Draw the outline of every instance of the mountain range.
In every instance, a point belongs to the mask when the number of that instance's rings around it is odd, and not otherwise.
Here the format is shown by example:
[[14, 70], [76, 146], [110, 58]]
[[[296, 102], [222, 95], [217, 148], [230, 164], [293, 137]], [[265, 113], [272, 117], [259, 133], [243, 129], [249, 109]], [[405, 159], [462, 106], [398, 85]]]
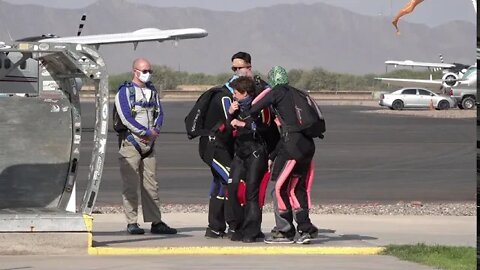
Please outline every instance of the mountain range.
[[439, 62], [438, 54], [442, 54], [447, 62], [457, 62], [467, 64], [473, 64], [475, 60], [475, 41], [476, 25], [465, 21], [454, 21], [432, 28], [425, 25], [400, 21], [401, 35], [397, 36], [391, 24], [391, 18], [382, 16], [365, 16], [337, 7], [322, 3], [308, 4], [286, 4], [257, 8], [239, 12], [215, 11], [196, 8], [162, 8], [132, 3], [122, 0], [101, 0], [83, 9], [73, 10], [30, 5], [16, 5], [0, 1], [0, 40], [8, 43], [12, 39], [51, 33], [61, 36], [71, 36], [76, 34], [80, 17], [84, 12], [88, 16], [83, 35], [134, 31], [141, 28], [153, 27], [167, 29], [197, 27], [206, 29], [209, 33], [207, 38], [180, 41], [176, 47], [173, 42], [139, 44], [137, 50], [133, 51], [133, 45], [120, 45], [102, 46], [100, 50], [111, 73], [130, 71], [132, 59], [142, 56], [149, 58], [153, 64], [165, 65], [177, 70], [212, 74], [229, 71], [231, 55], [238, 51], [251, 52], [254, 69], [266, 73], [272, 65], [282, 65], [288, 69], [295, 68], [309, 69], [319, 67], [335, 72], [358, 74], [385, 72], [384, 60], [411, 60], [433, 62]]

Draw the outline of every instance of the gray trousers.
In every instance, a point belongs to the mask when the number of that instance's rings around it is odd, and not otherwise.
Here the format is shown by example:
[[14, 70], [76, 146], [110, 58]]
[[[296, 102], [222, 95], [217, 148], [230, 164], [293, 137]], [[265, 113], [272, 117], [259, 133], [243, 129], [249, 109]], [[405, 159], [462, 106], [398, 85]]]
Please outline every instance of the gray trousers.
[[[128, 224], [137, 223], [138, 207], [138, 190], [140, 186], [140, 193], [144, 222], [161, 222], [161, 216], [158, 189], [158, 183], [155, 178], [156, 172], [156, 167], [155, 150], [149, 156], [142, 159], [139, 153], [131, 143], [126, 140], [123, 140], [120, 147], [119, 154], [120, 170], [123, 183], [123, 189], [122, 196], [125, 216]], [[142, 149], [148, 151], [148, 146], [144, 144], [140, 143]]]

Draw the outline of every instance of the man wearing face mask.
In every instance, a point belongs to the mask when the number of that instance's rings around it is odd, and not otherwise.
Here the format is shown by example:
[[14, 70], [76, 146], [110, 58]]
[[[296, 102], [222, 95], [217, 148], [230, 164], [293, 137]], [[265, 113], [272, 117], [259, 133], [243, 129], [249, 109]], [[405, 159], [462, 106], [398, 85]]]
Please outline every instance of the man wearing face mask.
[[123, 188], [122, 199], [127, 222], [127, 232], [131, 234], [144, 234], [144, 230], [137, 224], [138, 206], [138, 189], [140, 185], [141, 202], [144, 222], [151, 222], [151, 234], [176, 234], [177, 230], [170, 227], [162, 221], [159, 205], [158, 184], [155, 178], [156, 165], [154, 145], [163, 122], [163, 112], [158, 94], [151, 81], [152, 70], [149, 61], [143, 58], [138, 58], [133, 62], [132, 69], [133, 77], [131, 82], [126, 82], [120, 86], [115, 99], [115, 106], [118, 113], [119, 119], [124, 126], [124, 131], [119, 131], [120, 143], [119, 157]]

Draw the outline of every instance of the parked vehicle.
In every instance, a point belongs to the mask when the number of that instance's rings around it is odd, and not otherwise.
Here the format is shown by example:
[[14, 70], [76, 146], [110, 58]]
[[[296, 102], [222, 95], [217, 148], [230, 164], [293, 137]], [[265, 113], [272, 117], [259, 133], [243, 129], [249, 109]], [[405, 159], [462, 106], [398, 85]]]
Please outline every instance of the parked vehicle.
[[474, 109], [476, 100], [477, 92], [476, 88], [467, 88], [451, 87], [447, 93], [451, 98], [456, 99], [457, 105], [460, 109]]
[[438, 110], [443, 110], [455, 107], [457, 102], [452, 98], [448, 96], [439, 95], [429, 90], [421, 88], [403, 88], [388, 94], [382, 94], [380, 98], [379, 105], [388, 107], [393, 110], [401, 110], [405, 108], [428, 108], [432, 107]]

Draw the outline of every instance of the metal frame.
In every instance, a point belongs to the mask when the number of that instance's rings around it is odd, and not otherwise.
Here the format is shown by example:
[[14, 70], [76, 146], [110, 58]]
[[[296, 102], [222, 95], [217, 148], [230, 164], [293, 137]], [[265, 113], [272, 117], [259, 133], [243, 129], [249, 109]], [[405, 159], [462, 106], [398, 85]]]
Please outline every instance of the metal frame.
[[[69, 170], [63, 191], [58, 204], [59, 209], [65, 209], [70, 198], [76, 179], [80, 154], [81, 132], [81, 116], [79, 94], [82, 79], [92, 80], [96, 88], [95, 102], [96, 106], [96, 117], [94, 135], [94, 146], [90, 163], [87, 187], [79, 210], [85, 214], [91, 214], [98, 194], [105, 158], [108, 129], [109, 104], [108, 99], [108, 76], [104, 61], [96, 50], [86, 45], [53, 43], [20, 42], [9, 46], [0, 47], [0, 52], [19, 52], [38, 61], [41, 66], [48, 72], [47, 76], [51, 76], [70, 101], [72, 117], [72, 143]], [[43, 74], [39, 75], [39, 84], [42, 80]]]

